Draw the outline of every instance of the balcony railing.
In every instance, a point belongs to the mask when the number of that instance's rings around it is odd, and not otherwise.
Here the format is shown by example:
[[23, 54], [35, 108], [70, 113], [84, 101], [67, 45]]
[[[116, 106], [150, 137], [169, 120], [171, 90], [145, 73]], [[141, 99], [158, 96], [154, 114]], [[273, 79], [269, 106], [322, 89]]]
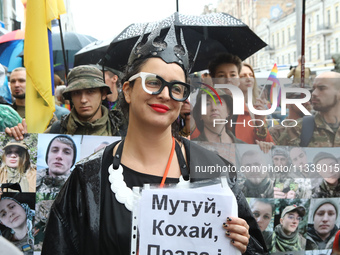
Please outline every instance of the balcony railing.
[[332, 54], [328, 53], [329, 54], [325, 54], [325, 60], [331, 60], [332, 56]]
[[293, 35], [289, 36], [289, 42], [297, 40], [296, 39], [296, 35]]
[[318, 25], [317, 27], [317, 31], [328, 30], [332, 29], [331, 28], [330, 25]]

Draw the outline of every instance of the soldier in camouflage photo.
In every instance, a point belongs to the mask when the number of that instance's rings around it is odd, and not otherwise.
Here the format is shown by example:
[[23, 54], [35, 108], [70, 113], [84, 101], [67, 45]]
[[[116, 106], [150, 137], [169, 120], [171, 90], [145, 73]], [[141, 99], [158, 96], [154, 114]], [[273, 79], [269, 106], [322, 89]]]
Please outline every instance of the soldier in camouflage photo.
[[338, 207], [339, 203], [339, 198], [330, 198], [328, 199], [313, 199], [310, 212], [311, 214], [310, 224], [308, 224], [307, 237], [306, 250], [315, 250], [332, 249], [333, 244], [336, 234], [339, 229], [337, 225], [339, 223], [337, 222], [339, 209]]
[[[34, 201], [34, 194], [20, 193], [4, 193], [0, 198], [0, 232], [3, 237], [8, 240], [13, 244], [20, 250], [22, 255], [33, 255], [33, 249], [34, 233], [33, 224], [35, 212], [30, 206], [32, 206], [32, 201]], [[0, 253], [4, 255], [3, 251], [4, 247], [1, 246]], [[17, 254], [12, 251], [6, 254]], [[26, 201], [27, 198], [30, 202]]]
[[284, 133], [283, 131], [277, 141], [278, 145], [302, 146], [307, 147], [340, 147], [340, 132], [339, 128], [340, 124], [340, 74], [335, 72], [325, 72], [317, 76], [313, 84], [313, 89], [311, 102], [314, 110], [317, 112], [309, 125], [312, 129], [312, 135], [309, 141], [303, 141], [304, 145], [301, 145], [302, 139], [301, 134], [307, 132], [307, 131], [303, 129], [303, 119], [306, 117], [297, 120], [297, 125], [293, 127], [286, 127]]
[[279, 252], [291, 252], [288, 254], [304, 254], [305, 244], [306, 246], [306, 240], [299, 232], [298, 228], [306, 212], [305, 208], [303, 206], [299, 206], [295, 205], [290, 205], [285, 207], [282, 212], [279, 224], [275, 226], [274, 232], [272, 238], [273, 240], [271, 253], [275, 254]]
[[262, 168], [263, 166], [268, 165], [263, 155], [263, 152], [258, 150], [248, 150], [243, 153], [240, 161], [243, 174], [243, 176], [238, 176], [238, 182], [245, 196], [245, 197], [264, 198], [273, 198], [274, 194], [273, 181], [269, 176], [268, 172], [264, 172]]
[[337, 159], [333, 154], [326, 152], [320, 152], [315, 155], [313, 162], [317, 170], [319, 168], [321, 169], [320, 174], [322, 178], [314, 189], [313, 187], [312, 196], [314, 198], [321, 198], [340, 197], [340, 178], [339, 163]]
[[[48, 168], [37, 171], [37, 193], [36, 216], [36, 221], [35, 228], [36, 232], [35, 239], [35, 250], [41, 250], [44, 237], [44, 232], [51, 206], [54, 200], [71, 173], [71, 169], [76, 162], [77, 152], [77, 148], [75, 143], [72, 138], [66, 135], [57, 135], [51, 139], [47, 147], [45, 159]], [[47, 135], [43, 135], [42, 137]]]
[[273, 167], [278, 170], [275, 171], [274, 192], [274, 198], [286, 198], [291, 199], [296, 197], [296, 193], [297, 189], [296, 185], [295, 185], [293, 176], [286, 170], [289, 166], [290, 162], [288, 154], [286, 147], [274, 147], [271, 152], [272, 152], [272, 159]]
[[77, 148], [75, 143], [72, 138], [66, 135], [57, 135], [52, 139], [48, 145], [46, 152], [45, 161], [49, 168], [38, 170], [37, 179], [37, 187], [36, 189], [38, 193], [52, 193], [57, 194], [62, 186], [64, 184], [71, 172], [71, 169], [74, 164], [76, 160], [77, 152]]

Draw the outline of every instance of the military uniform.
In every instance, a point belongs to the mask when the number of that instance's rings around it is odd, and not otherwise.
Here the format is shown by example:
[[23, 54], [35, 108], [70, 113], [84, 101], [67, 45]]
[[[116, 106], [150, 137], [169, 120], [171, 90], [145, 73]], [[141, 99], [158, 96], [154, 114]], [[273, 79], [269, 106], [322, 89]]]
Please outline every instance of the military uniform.
[[37, 171], [37, 178], [36, 182], [37, 188], [36, 186], [37, 194], [42, 193], [48, 196], [50, 200], [43, 200], [36, 204], [36, 212], [35, 229], [39, 231], [35, 237], [35, 250], [41, 251], [44, 238], [44, 233], [49, 213], [53, 202], [62, 187], [68, 178], [70, 174], [58, 176], [55, 177], [48, 174], [49, 168]]
[[103, 114], [101, 118], [93, 122], [86, 122], [80, 121], [76, 113], [75, 109], [72, 109], [70, 114], [63, 116], [61, 120], [54, 123], [50, 128], [45, 131], [45, 133], [67, 134], [76, 135], [74, 134], [85, 135], [113, 136], [122, 136], [126, 135], [126, 127], [123, 121], [123, 115], [119, 110], [114, 110], [109, 112], [107, 108], [103, 106], [101, 106]]
[[256, 184], [252, 183], [249, 179], [247, 179], [242, 183], [239, 184], [245, 197], [262, 198], [273, 198], [274, 196], [273, 182], [274, 181], [269, 178], [264, 178], [260, 184]]
[[56, 196], [58, 194], [61, 188], [66, 181], [70, 174], [53, 177], [48, 174], [48, 169], [49, 168], [37, 171], [36, 188], [36, 192], [39, 193], [52, 193]]
[[36, 204], [35, 227], [35, 230], [39, 230], [35, 236], [34, 237], [34, 247], [35, 251], [41, 251], [43, 243], [44, 237], [44, 233], [49, 215], [51, 207], [54, 201], [55, 200], [42, 200]]
[[[268, 130], [273, 139], [274, 142], [277, 146], [278, 144], [278, 140], [283, 132], [285, 131], [285, 127], [281, 125], [274, 125], [276, 126], [269, 127]], [[291, 125], [286, 123], [288, 123], [288, 121], [287, 121], [286, 120], [285, 125]], [[294, 124], [292, 121], [292, 125]]]
[[[316, 113], [314, 121], [315, 123], [313, 135], [307, 147], [340, 147], [340, 128], [335, 132], [327, 125], [320, 114], [321, 113]], [[302, 127], [302, 119], [298, 119], [296, 127], [286, 127], [277, 140], [277, 145], [299, 146], [300, 142], [300, 138]]]
[[274, 184], [274, 188], [275, 187], [279, 188], [282, 192], [286, 193], [290, 191], [291, 190], [295, 192], [295, 198], [311, 198], [312, 182], [313, 179], [309, 178], [300, 178], [292, 177], [290, 173], [286, 175], [279, 178], [275, 178]]
[[327, 198], [336, 197], [340, 197], [340, 179], [338, 179], [338, 184], [334, 187], [330, 187], [328, 183], [323, 179], [322, 180], [317, 187], [314, 188], [312, 192], [312, 198]]
[[[92, 122], [79, 120], [76, 110], [73, 108], [70, 114], [63, 116], [61, 120], [54, 123], [50, 128], [45, 131], [45, 133], [70, 134], [89, 135], [112, 136], [122, 136], [126, 135], [126, 126], [123, 114], [118, 110], [113, 110], [109, 112], [107, 108], [101, 105], [101, 109], [102, 116], [98, 119]], [[83, 65], [74, 68], [68, 75], [68, 86], [63, 93], [64, 98], [68, 100], [72, 100], [71, 95], [72, 92], [82, 90], [99, 88], [106, 91], [107, 94], [111, 94], [110, 87], [104, 83], [102, 72], [95, 67], [91, 66]]]

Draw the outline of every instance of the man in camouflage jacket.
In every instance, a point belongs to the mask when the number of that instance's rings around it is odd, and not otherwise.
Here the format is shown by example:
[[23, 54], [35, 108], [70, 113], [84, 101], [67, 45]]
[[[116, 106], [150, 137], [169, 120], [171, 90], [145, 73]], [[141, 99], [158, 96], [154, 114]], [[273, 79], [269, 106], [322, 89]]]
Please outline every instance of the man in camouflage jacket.
[[68, 74], [68, 86], [63, 93], [64, 99], [71, 100], [74, 106], [72, 109], [70, 114], [63, 116], [62, 120], [54, 123], [50, 128], [44, 132], [47, 133], [91, 135], [112, 136], [121, 136], [126, 134], [126, 125], [124, 125], [123, 114], [118, 110], [114, 110], [110, 111], [102, 105], [102, 102], [111, 91], [109, 86], [104, 83], [102, 72], [95, 67], [85, 65], [76, 67]]
[[[340, 147], [340, 132], [339, 128], [340, 124], [340, 74], [335, 72], [325, 72], [316, 77], [313, 85], [312, 100], [313, 109], [317, 112], [314, 119], [314, 130], [313, 135], [307, 147]], [[302, 128], [302, 119], [298, 119], [296, 127], [286, 127], [284, 131], [281, 134], [277, 141], [277, 145], [282, 145], [299, 146], [301, 139], [300, 139]]]

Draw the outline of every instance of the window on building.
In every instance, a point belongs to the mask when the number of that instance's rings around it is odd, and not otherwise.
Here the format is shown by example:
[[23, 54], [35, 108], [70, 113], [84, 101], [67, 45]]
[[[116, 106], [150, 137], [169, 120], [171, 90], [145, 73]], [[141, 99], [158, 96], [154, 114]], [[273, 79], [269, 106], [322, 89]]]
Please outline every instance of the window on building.
[[282, 57], [282, 63], [280, 64], [285, 64], [284, 55]]
[[320, 20], [319, 15], [316, 15], [316, 27], [317, 25], [316, 29], [318, 30], [320, 27]]
[[285, 43], [285, 32], [283, 29], [282, 34], [282, 45], [286, 44]]
[[309, 61], [312, 61], [312, 49], [310, 46], [308, 49], [308, 53]]
[[330, 55], [331, 49], [331, 42], [329, 39], [327, 42], [327, 54]]
[[291, 40], [291, 35], [290, 26], [288, 29], [288, 40]]
[[290, 52], [288, 55], [288, 64], [290, 64], [291, 63]]
[[311, 33], [311, 18], [308, 18], [308, 32]]
[[317, 59], [320, 59], [320, 44], [317, 44]]
[[336, 6], [335, 9], [335, 22], [338, 23], [339, 23], [339, 6]]
[[275, 46], [274, 35], [272, 35], [272, 46], [274, 47]]
[[277, 46], [281, 45], [280, 44], [279, 37], [279, 33], [277, 33]]
[[297, 59], [295, 50], [294, 53], [294, 60], [292, 61], [295, 61]]
[[335, 40], [335, 48], [337, 54], [339, 51], [339, 41], [337, 37]]
[[327, 12], [327, 26], [330, 27], [331, 23], [331, 14], [329, 9]]

